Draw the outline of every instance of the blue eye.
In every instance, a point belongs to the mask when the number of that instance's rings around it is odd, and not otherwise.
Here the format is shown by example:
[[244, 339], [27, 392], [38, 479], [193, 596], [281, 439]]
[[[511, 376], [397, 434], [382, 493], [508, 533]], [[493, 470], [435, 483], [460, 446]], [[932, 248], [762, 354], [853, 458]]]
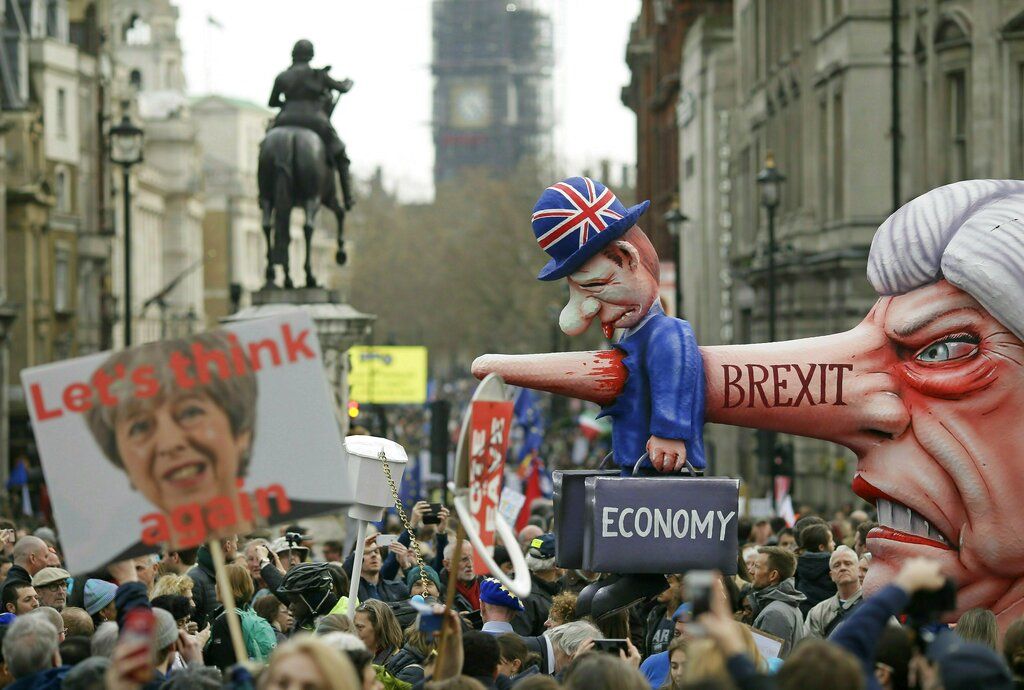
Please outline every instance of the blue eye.
[[915, 355], [915, 360], [924, 363], [939, 363], [958, 360], [972, 356], [977, 351], [979, 342], [976, 336], [963, 334], [948, 337], [928, 345]]

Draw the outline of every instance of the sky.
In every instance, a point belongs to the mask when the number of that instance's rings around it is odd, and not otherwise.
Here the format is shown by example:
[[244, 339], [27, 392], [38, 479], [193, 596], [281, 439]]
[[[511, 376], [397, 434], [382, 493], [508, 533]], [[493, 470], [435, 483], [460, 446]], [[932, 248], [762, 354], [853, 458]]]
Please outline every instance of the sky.
[[[286, 5], [276, 0], [173, 0], [180, 10], [179, 33], [185, 54], [186, 78], [191, 95], [217, 93], [266, 104], [275, 74], [289, 66], [291, 47], [298, 38], [309, 38], [316, 47], [315, 66], [331, 65], [334, 78], [350, 77], [356, 85], [339, 103], [332, 122], [346, 144], [355, 174], [367, 177], [380, 165], [387, 185], [407, 201], [428, 201], [432, 195], [433, 146], [430, 125], [432, 105], [431, 42], [431, 0], [292, 0]], [[553, 134], [556, 162], [567, 175], [597, 168], [599, 160], [610, 159], [615, 170], [635, 161], [635, 116], [620, 102], [620, 90], [630, 79], [624, 56], [631, 23], [639, 12], [640, 0], [539, 0], [553, 15], [556, 59], [553, 85], [556, 126]]]

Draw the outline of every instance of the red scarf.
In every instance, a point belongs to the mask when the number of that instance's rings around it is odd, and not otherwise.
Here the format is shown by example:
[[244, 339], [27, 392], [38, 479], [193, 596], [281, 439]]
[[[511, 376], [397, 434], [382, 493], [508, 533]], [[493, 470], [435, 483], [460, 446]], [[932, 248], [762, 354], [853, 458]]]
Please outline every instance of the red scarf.
[[456, 585], [457, 593], [462, 595], [471, 605], [473, 610], [480, 610], [480, 578], [475, 578], [468, 584], [460, 580], [456, 579]]

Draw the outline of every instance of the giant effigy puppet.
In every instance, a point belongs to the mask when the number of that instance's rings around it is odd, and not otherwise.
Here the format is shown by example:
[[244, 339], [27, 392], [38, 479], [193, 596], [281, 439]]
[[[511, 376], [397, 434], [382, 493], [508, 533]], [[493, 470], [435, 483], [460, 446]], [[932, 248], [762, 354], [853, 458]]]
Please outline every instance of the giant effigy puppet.
[[[868, 594], [893, 579], [904, 560], [921, 555], [938, 560], [958, 585], [958, 609], [949, 619], [974, 606], [993, 610], [1002, 629], [1024, 612], [1024, 522], [1019, 507], [1024, 478], [1024, 181], [970, 180], [937, 188], [907, 203], [878, 227], [868, 258], [868, 279], [880, 297], [861, 323], [845, 333], [783, 342], [698, 348], [688, 323], [664, 315], [657, 301], [658, 257], [637, 223], [648, 203], [626, 210], [609, 190], [589, 178], [573, 177], [546, 189], [533, 212], [533, 231], [551, 259], [538, 276], [543, 280], [566, 279], [570, 295], [558, 323], [568, 335], [580, 334], [596, 318], [609, 336], [619, 333], [613, 350], [516, 356], [486, 355], [474, 362], [474, 374], [499, 373], [507, 382], [598, 402], [613, 421], [613, 456], [624, 475], [651, 477], [704, 468], [701, 428], [704, 422], [736, 425], [828, 440], [853, 450], [858, 460], [852, 490], [877, 507], [879, 525], [866, 541], [874, 559], [864, 588]], [[591, 595], [602, 610], [613, 610], [626, 602], [613, 582]], [[626, 581], [645, 592], [655, 585], [642, 575]]]

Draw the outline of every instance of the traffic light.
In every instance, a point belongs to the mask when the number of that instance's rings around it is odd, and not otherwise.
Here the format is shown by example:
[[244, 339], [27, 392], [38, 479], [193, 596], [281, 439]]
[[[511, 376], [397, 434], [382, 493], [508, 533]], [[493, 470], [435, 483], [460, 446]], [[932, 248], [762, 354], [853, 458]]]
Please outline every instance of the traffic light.
[[348, 401], [348, 415], [352, 420], [358, 417], [360, 413], [359, 402], [352, 400]]

